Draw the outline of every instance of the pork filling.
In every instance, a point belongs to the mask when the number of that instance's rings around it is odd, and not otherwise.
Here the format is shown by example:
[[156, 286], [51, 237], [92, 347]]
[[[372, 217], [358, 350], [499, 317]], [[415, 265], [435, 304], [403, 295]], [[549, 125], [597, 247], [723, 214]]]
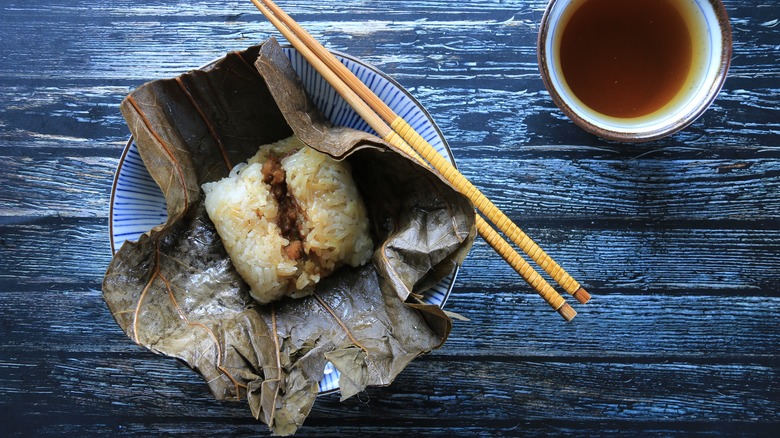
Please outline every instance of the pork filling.
[[277, 225], [279, 228], [282, 236], [290, 242], [283, 249], [288, 256], [294, 260], [299, 260], [305, 257], [303, 240], [298, 223], [300, 210], [293, 196], [289, 193], [286, 181], [286, 172], [282, 167], [280, 158], [273, 154], [271, 154], [263, 165], [262, 169], [263, 181], [270, 186], [271, 193], [277, 201], [279, 208], [279, 213], [277, 219]]

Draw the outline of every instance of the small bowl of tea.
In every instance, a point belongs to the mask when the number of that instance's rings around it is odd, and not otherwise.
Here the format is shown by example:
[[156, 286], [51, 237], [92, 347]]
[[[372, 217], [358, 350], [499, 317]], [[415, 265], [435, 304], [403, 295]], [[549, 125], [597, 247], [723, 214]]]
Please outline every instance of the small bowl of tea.
[[721, 89], [729, 68], [732, 48], [730, 27], [727, 14], [720, 0], [551, 0], [543, 17], [538, 40], [539, 65], [543, 81], [554, 102], [575, 124], [600, 137], [623, 142], [640, 142], [660, 138], [681, 130], [699, 117], [711, 104]]

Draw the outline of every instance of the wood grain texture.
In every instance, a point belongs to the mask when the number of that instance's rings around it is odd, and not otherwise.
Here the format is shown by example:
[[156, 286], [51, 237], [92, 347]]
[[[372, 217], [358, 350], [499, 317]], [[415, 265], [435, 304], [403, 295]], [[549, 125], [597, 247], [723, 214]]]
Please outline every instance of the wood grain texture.
[[[576, 128], [553, 104], [539, 77], [534, 43], [546, 1], [434, 1], [346, 0], [331, 3], [293, 0], [278, 3], [327, 47], [359, 57], [391, 75], [425, 105], [449, 141], [460, 170], [595, 295], [571, 324], [565, 324], [480, 240], [465, 262], [446, 307], [472, 319], [457, 323], [445, 347], [414, 362], [390, 387], [371, 389], [342, 404], [335, 395], [320, 397], [300, 436], [377, 436], [660, 435], [771, 435], [780, 425], [780, 288], [780, 12], [772, 0], [725, 1], [734, 34], [734, 54], [728, 80], [713, 106], [689, 128], [671, 137], [641, 145], [622, 145], [600, 140]], [[77, 0], [0, 2], [0, 436], [266, 435], [264, 426], [251, 419], [245, 405], [216, 403], [198, 376], [176, 362], [143, 351], [118, 329], [100, 296], [102, 276], [109, 261], [108, 218], [111, 184], [128, 132], [117, 107], [124, 95], [148, 80], [173, 76], [278, 34], [247, 1]]]
[[[532, 294], [501, 290], [479, 292], [460, 291], [450, 298], [447, 308], [470, 318], [469, 322], [456, 322], [445, 347], [432, 353], [448, 361], [475, 361], [483, 357], [495, 360], [563, 360], [568, 362], [615, 361], [622, 363], [672, 360], [696, 363], [773, 363], [780, 334], [773, 331], [779, 312], [780, 299], [763, 297], [725, 298], [720, 296], [672, 297], [645, 295], [617, 295], [599, 298], [598, 305], [581, 308], [581, 317], [562, 327], [559, 319]], [[118, 330], [97, 289], [59, 286], [50, 291], [7, 291], [0, 295], [0, 310], [5, 316], [3, 325], [8, 334], [0, 348], [0, 357], [22, 351], [34, 357], [52, 354], [66, 344], [68, 353], [79, 357], [99, 353], [115, 357], [142, 351]], [[764, 319], [751, 318], [755, 308], [764, 304], [768, 310]], [[611, 335], [582, 339], [595, 333], [607, 333]], [[34, 301], [29, 298], [35, 292], [40, 300]], [[41, 319], [45, 317], [49, 325], [41, 326]], [[624, 327], [626, 319], [632, 321], [631, 327]], [[28, 305], [21, 308], [17, 303], [26, 301]], [[687, 325], [681, 328], [679, 320], [685, 320]], [[502, 324], [492, 323], [499, 318]]]

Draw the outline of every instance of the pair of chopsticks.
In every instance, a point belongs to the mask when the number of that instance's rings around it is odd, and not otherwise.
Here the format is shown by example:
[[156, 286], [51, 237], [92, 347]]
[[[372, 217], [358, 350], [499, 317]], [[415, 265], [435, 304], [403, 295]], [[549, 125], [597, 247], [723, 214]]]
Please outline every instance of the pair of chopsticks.
[[485, 219], [489, 220], [499, 229], [568, 293], [584, 305], [590, 298], [590, 294], [470, 182], [446, 159], [442, 156], [401, 117], [396, 114], [346, 67], [271, 0], [250, 0], [295, 48], [370, 126], [386, 141], [421, 163], [432, 167], [460, 192], [469, 198], [485, 218], [476, 213], [476, 226], [479, 233], [510, 266], [556, 311], [567, 321], [572, 320], [577, 313], [554, 288], [502, 238]]

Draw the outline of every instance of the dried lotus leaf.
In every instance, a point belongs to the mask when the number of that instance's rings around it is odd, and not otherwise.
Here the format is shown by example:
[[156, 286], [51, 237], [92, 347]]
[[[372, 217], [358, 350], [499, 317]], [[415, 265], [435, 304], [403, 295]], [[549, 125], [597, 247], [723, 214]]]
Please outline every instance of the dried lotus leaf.
[[[170, 214], [166, 223], [149, 231], [136, 242], [126, 242], [111, 261], [103, 283], [104, 298], [119, 325], [133, 341], [159, 354], [179, 359], [203, 376], [217, 400], [248, 400], [252, 413], [279, 435], [293, 434], [303, 423], [316, 398], [325, 363], [331, 359], [342, 374], [345, 396], [361, 391], [366, 385], [387, 385], [414, 358], [443, 344], [452, 322], [437, 306], [405, 303], [404, 297], [447, 273], [466, 255], [474, 238], [473, 205], [434, 174], [402, 156], [379, 139], [365, 133], [330, 126], [312, 105], [277, 43], [271, 39], [265, 44], [227, 55], [208, 69], [193, 71], [173, 79], [159, 80], [141, 86], [124, 100], [120, 107], [150, 174], [163, 190]], [[321, 282], [311, 297], [259, 305], [250, 298], [247, 286], [235, 271], [203, 206], [201, 184], [227, 176], [231, 167], [253, 155], [258, 145], [271, 143], [294, 134], [318, 150], [352, 162], [356, 181], [366, 203], [377, 245], [371, 263], [361, 268], [342, 268]]]

